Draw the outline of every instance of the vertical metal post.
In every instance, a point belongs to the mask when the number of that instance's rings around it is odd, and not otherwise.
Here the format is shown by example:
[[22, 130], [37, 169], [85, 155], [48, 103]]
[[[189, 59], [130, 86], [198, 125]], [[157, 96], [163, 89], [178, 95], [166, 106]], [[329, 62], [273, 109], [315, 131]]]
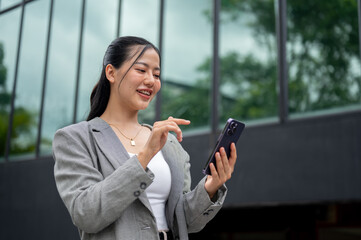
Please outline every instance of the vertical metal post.
[[54, 0], [51, 0], [49, 14], [49, 19], [47, 37], [46, 49], [44, 66], [42, 90], [41, 99], [40, 113], [39, 116], [38, 133], [36, 145], [36, 158], [38, 158], [40, 154], [41, 143], [42, 131], [43, 116], [44, 108], [44, 104], [46, 89], [47, 76], [48, 64], [49, 55], [50, 41], [52, 25], [53, 11]]
[[13, 86], [11, 98], [10, 112], [9, 117], [9, 123], [8, 127], [6, 144], [4, 158], [5, 158], [5, 162], [8, 162], [8, 160], [11, 144], [11, 135], [13, 127], [14, 110], [15, 106], [16, 91], [18, 74], [19, 60], [21, 49], [22, 34], [24, 18], [25, 6], [25, 0], [22, 1], [21, 12], [20, 27], [17, 48], [17, 53], [15, 66], [15, 70]]
[[120, 29], [121, 17], [121, 13], [122, 1], [120, 0], [118, 2], [118, 9], [117, 22], [116, 37], [119, 37], [120, 35]]
[[358, 47], [360, 52], [360, 63], [361, 61], [361, 0], [358, 0], [357, 3], [358, 20], [358, 37], [359, 35], [358, 39], [359, 43]]
[[75, 93], [74, 104], [73, 119], [73, 123], [76, 123], [77, 119], [78, 101], [79, 94], [80, 74], [81, 65], [82, 47], [83, 35], [85, 16], [85, 10], [86, 0], [82, 0], [82, 4], [81, 23], [79, 36], [78, 55], [77, 67], [76, 78], [76, 82]]
[[[161, 54], [162, 56], [163, 40], [163, 35], [164, 17], [164, 4], [165, 4], [164, 0], [160, 0], [160, 9], [159, 28], [158, 47]], [[161, 115], [162, 91], [160, 88], [160, 90], [157, 94], [155, 109], [155, 119], [156, 121], [161, 120]], [[164, 88], [164, 83], [163, 86]]]
[[212, 70], [212, 74], [211, 99], [211, 104], [210, 108], [211, 112], [211, 126], [210, 145], [212, 148], [215, 143], [216, 134], [218, 129], [219, 121], [219, 113], [218, 115], [219, 107], [219, 90], [220, 72], [219, 49], [219, 18], [221, 7], [221, 0], [214, 0], [213, 3], [213, 49]]
[[287, 0], [278, 0], [278, 10], [276, 20], [277, 35], [278, 53], [278, 69], [279, 91], [279, 117], [280, 123], [285, 123], [288, 119], [288, 69], [286, 53], [287, 35]]

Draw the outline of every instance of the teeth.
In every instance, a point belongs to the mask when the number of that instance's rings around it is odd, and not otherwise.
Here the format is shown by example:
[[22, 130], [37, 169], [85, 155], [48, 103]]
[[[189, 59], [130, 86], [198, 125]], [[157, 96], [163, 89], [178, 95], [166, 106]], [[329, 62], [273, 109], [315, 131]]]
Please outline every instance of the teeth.
[[146, 95], [150, 96], [150, 92], [141, 90], [137, 91], [139, 92]]

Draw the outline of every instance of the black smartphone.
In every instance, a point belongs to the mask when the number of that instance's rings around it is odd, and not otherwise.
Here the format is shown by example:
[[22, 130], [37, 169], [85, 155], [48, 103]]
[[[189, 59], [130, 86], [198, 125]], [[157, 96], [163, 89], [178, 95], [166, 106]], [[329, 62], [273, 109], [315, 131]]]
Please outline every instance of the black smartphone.
[[212, 161], [216, 167], [216, 161], [215, 157], [216, 151], [217, 153], [222, 146], [225, 149], [228, 159], [230, 155], [230, 146], [232, 142], [236, 144], [243, 131], [245, 127], [245, 124], [237, 120], [230, 118], [227, 121], [225, 126], [216, 143], [215, 147], [208, 160], [206, 163], [205, 167], [203, 169], [203, 173], [209, 175], [211, 175], [211, 171], [209, 166]]

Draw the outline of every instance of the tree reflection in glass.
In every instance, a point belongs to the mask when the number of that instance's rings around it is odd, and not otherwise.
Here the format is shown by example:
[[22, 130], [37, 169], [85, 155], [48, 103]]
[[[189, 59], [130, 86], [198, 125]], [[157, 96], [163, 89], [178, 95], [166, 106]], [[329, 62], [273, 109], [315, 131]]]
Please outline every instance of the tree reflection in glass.
[[337, 0], [323, 1], [301, 0], [291, 0], [287, 2], [288, 34], [288, 43], [287, 47], [289, 66], [289, 112], [294, 113], [305, 112], [328, 109], [336, 107], [341, 107], [354, 104], [359, 104], [361, 101], [361, 87], [358, 24], [357, 7], [357, 1], [353, 0]]

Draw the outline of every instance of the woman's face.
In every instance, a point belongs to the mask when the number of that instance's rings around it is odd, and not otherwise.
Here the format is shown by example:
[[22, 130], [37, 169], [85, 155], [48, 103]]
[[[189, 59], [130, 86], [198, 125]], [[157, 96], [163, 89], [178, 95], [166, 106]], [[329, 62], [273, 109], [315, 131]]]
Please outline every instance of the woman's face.
[[[142, 56], [138, 59], [130, 69], [129, 68], [137, 57], [137, 54], [127, 62], [123, 64], [120, 68], [115, 70], [113, 87], [118, 97], [119, 103], [130, 110], [141, 110], [146, 109], [151, 101], [160, 89], [161, 85], [160, 78], [160, 59], [158, 53], [152, 48], [146, 50]], [[125, 78], [123, 77], [126, 72]]]

